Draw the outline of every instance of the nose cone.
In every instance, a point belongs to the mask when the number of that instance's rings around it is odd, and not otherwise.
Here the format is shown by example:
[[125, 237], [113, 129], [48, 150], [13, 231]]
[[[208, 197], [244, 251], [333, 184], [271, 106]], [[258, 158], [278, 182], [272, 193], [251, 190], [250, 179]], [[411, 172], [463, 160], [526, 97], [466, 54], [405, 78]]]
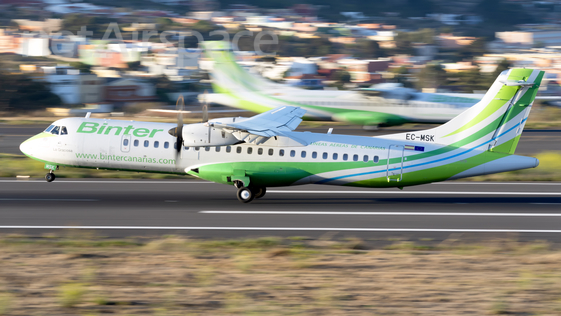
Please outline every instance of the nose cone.
[[48, 133], [43, 132], [36, 135], [26, 140], [20, 144], [20, 151], [27, 156], [31, 158], [37, 157], [38, 151], [48, 145], [47, 139], [55, 136], [55, 135]]
[[32, 145], [33, 141], [33, 137], [26, 140], [22, 143], [20, 144], [19, 148], [22, 153], [29, 157], [33, 156], [32, 155], [32, 150], [33, 146]]

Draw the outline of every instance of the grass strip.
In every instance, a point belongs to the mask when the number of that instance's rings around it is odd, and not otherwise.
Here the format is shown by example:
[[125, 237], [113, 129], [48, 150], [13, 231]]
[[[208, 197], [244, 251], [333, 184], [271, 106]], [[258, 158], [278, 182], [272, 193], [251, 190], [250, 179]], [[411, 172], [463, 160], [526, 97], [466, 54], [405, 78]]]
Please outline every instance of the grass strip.
[[259, 238], [198, 240], [184, 237], [109, 239], [77, 231], [70, 231], [60, 235], [52, 234], [40, 237], [13, 234], [0, 236], [0, 315], [99, 315], [108, 313], [122, 315], [438, 315], [474, 314], [557, 315], [561, 310], [561, 272], [558, 268], [561, 252], [556, 245], [542, 241], [520, 242], [513, 236], [469, 242], [456, 235], [444, 240], [398, 240], [390, 238], [373, 241], [356, 239], [266, 237]]

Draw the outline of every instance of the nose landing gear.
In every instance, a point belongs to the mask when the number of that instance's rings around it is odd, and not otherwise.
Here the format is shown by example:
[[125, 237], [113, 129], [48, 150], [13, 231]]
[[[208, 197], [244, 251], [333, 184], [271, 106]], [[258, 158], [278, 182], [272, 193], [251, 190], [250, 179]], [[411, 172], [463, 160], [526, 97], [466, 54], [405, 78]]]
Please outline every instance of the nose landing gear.
[[52, 173], [52, 169], [50, 172], [45, 175], [45, 178], [47, 182], [51, 182], [54, 181], [56, 177], [54, 173]]
[[45, 169], [49, 169], [49, 174], [48, 172], [45, 176], [45, 180], [48, 182], [51, 182], [55, 180], [56, 177], [54, 173], [53, 172], [54, 170], [58, 170], [58, 166], [56, 165], [50, 164], [46, 164]]

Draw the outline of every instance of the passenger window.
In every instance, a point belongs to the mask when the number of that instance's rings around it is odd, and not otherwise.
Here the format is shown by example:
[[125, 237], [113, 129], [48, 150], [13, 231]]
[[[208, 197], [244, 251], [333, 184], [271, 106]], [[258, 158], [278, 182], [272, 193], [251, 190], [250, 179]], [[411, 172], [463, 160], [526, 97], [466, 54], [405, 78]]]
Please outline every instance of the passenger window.
[[242, 151], [242, 148], [241, 147], [237, 147], [236, 150], [236, 151], [239, 155]]
[[195, 152], [196, 151], [199, 151], [200, 149], [200, 147], [194, 147]]
[[290, 152], [290, 156], [293, 157], [295, 157], [295, 150], [291, 150]]
[[364, 155], [363, 160], [364, 162], [368, 162], [369, 158], [368, 155]]
[[144, 142], [144, 147], [149, 147], [149, 142], [150, 141], [146, 140]]
[[269, 149], [268, 152], [268, 153], [271, 157], [274, 153], [274, 150], [273, 149]]
[[379, 161], [379, 157], [378, 156], [374, 156], [373, 161], [374, 163], [378, 163]]
[[184, 150], [188, 151], [190, 148], [191, 147], [185, 146], [184, 145]]
[[301, 153], [301, 157], [304, 158], [306, 157], [306, 151], [302, 151]]
[[215, 149], [216, 152], [220, 152], [221, 148], [220, 146], [216, 146]]
[[128, 139], [124, 139], [123, 141], [123, 145], [126, 146], [128, 146], [129, 142], [129, 140]]
[[45, 132], [50, 132], [55, 126], [54, 125], [50, 125], [50, 126], [46, 128]]
[[358, 161], [358, 155], [356, 154], [354, 155], [353, 156], [353, 161]]
[[169, 148], [169, 142], [166, 141], [164, 144], [164, 148], [166, 149]]
[[[177, 142], [174, 142], [174, 149], [177, 150]], [[137, 145], [137, 141], [135, 139], [135, 147]]]
[[348, 159], [348, 154], [343, 154], [342, 160], [343, 159], [345, 161], [349, 160]]
[[315, 159], [317, 158], [317, 152], [313, 152], [312, 154], [312, 158]]
[[58, 126], [56, 126], [52, 129], [51, 134], [58, 135], [59, 133], [59, 131], [60, 127]]
[[338, 158], [338, 154], [336, 153], [334, 153], [332, 157], [333, 157], [333, 160], [337, 160]]
[[159, 141], [155, 141], [154, 144], [154, 148], [158, 148], [159, 146]]
[[139, 140], [134, 140], [134, 146], [137, 147], [139, 146]]
[[328, 153], [324, 152], [322, 156], [323, 159], [327, 159], [328, 157]]
[[68, 134], [67, 130], [65, 126], [62, 126], [61, 129], [60, 135], [66, 135]]
[[231, 146], [226, 146], [226, 152], [229, 153], [231, 152]]
[[262, 155], [263, 153], [263, 148], [258, 148], [258, 155]]
[[279, 151], [279, 156], [282, 156], [280, 157], [284, 156], [284, 151], [285, 150], [281, 149]]
[[248, 154], [252, 154], [252, 147], [248, 147], [247, 152]]
[[210, 147], [205, 147], [205, 151], [208, 151], [206, 152], [210, 151]]

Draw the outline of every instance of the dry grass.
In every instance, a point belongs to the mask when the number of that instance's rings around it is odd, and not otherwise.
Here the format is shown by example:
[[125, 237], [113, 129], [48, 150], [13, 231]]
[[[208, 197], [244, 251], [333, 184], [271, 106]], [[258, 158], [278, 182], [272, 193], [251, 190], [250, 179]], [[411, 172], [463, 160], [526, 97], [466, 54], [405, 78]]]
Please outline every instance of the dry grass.
[[[480, 315], [504, 314], [527, 315], [557, 315], [561, 313], [561, 251], [550, 250], [550, 245], [544, 242], [524, 243], [509, 240], [475, 244], [445, 243], [422, 247], [414, 243], [400, 242], [386, 249], [350, 250], [358, 241], [330, 243], [324, 240], [293, 241], [289, 239], [270, 238], [221, 241], [197, 241], [176, 237], [146, 242], [122, 242], [120, 246], [97, 239], [97, 243], [75, 241], [63, 243], [61, 238], [50, 236], [39, 243], [22, 236], [13, 236], [0, 243], [0, 315], [98, 315], [104, 313], [123, 315], [455, 315], [465, 314]], [[299, 247], [290, 247], [297, 242]]]

